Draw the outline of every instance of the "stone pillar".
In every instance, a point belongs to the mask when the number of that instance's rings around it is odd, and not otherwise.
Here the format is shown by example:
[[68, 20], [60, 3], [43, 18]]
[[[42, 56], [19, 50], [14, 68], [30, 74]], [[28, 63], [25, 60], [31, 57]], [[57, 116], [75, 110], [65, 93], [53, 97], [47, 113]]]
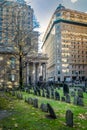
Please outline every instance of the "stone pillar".
[[33, 63], [33, 82], [35, 85], [35, 76], [36, 78], [35, 73], [35, 63]]
[[37, 67], [37, 83], [39, 80], [39, 64]]
[[26, 82], [28, 86], [29, 84], [29, 63], [27, 61], [26, 73]]
[[46, 80], [46, 64], [45, 62], [42, 66], [42, 72], [43, 80], [47, 81]]
[[45, 82], [46, 80], [46, 62], [45, 64]]
[[42, 75], [44, 81], [44, 64], [42, 64]]
[[38, 67], [37, 78], [38, 82], [39, 80], [39, 79], [41, 72], [41, 63], [39, 63]]

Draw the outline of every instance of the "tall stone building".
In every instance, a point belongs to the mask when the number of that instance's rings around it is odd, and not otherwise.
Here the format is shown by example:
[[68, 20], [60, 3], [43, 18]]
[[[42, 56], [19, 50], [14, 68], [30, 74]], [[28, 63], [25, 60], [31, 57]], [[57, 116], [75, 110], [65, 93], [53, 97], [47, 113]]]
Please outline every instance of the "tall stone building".
[[81, 80], [85, 80], [87, 77], [87, 13], [80, 12], [75, 10], [68, 9], [63, 6], [60, 4], [55, 11], [54, 14], [53, 14], [48, 26], [43, 39], [43, 47], [42, 45], [43, 53], [47, 53], [49, 60], [48, 59], [47, 70], [47, 80], [63, 81], [66, 80], [77, 80], [77, 79]]
[[[25, 32], [27, 33], [32, 30], [33, 26], [33, 9], [29, 6], [27, 6], [24, 0], [17, 0], [13, 1], [7, 0], [0, 0], [0, 72], [1, 70], [0, 79], [0, 84], [1, 88], [3, 86], [7, 87], [18, 86], [19, 84], [19, 62], [20, 54], [18, 54], [24, 51], [20, 51], [19, 47], [20, 48], [21, 47], [23, 48], [21, 45], [22, 42], [23, 36], [25, 40], [25, 36], [26, 36]], [[31, 44], [30, 43], [29, 39], [27, 39], [27, 44], [29, 44]], [[24, 50], [26, 51], [26, 48], [30, 45], [27, 45], [27, 47], [24, 46]], [[23, 41], [25, 43], [26, 41]]]
[[[12, 87], [19, 86], [19, 85], [22, 79], [23, 84], [24, 83], [27, 83], [27, 86], [31, 81], [31, 83], [35, 83], [40, 78], [37, 78], [36, 71], [33, 71], [33, 70], [32, 66], [34, 61], [34, 69], [35, 67], [35, 57], [37, 60], [37, 69], [39, 65], [39, 62], [43, 59], [44, 61], [41, 62], [41, 64], [43, 64], [47, 61], [42, 58], [41, 60], [40, 58], [38, 59], [39, 54], [38, 53], [38, 33], [37, 31], [33, 31], [34, 26], [33, 23], [33, 12], [34, 12], [31, 6], [27, 5], [25, 1], [23, 0], [17, 0], [13, 1], [7, 0], [0, 0], [0, 87]], [[33, 61], [32, 59], [33, 57]], [[20, 77], [21, 74], [21, 78]], [[38, 74], [39, 76], [39, 73]]]

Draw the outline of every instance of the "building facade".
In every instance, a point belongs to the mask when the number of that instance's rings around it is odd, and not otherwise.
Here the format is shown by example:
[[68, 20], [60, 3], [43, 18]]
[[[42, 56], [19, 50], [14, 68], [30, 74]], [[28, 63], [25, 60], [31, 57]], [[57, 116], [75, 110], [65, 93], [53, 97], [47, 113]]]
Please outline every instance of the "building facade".
[[42, 49], [44, 54], [45, 52], [48, 56], [47, 73], [47, 80], [63, 81], [74, 80], [85, 80], [87, 77], [87, 13], [80, 12], [75, 10], [67, 9], [63, 6], [62, 7], [61, 3], [55, 11], [50, 21], [47, 29], [44, 36], [43, 40], [43, 44]]
[[[0, 72], [1, 70], [0, 77], [0, 87], [18, 87], [20, 82], [20, 74], [23, 81], [23, 83], [29, 85], [30, 81], [31, 83], [35, 83], [38, 79], [37, 76], [33, 76], [37, 74], [33, 72], [32, 64], [35, 60], [35, 56], [37, 60], [37, 68], [38, 68], [40, 61], [39, 55], [38, 52], [38, 33], [37, 31], [33, 31], [33, 12], [34, 12], [31, 6], [27, 5], [25, 1], [23, 0], [15, 0], [15, 2], [8, 0], [0, 0]], [[41, 64], [46, 62], [46, 60], [42, 61], [41, 62]], [[29, 60], [32, 59], [29, 57], [32, 57], [33, 60]], [[43, 59], [45, 58], [42, 55]], [[39, 57], [39, 61], [38, 59]], [[42, 58], [40, 59], [42, 60]]]

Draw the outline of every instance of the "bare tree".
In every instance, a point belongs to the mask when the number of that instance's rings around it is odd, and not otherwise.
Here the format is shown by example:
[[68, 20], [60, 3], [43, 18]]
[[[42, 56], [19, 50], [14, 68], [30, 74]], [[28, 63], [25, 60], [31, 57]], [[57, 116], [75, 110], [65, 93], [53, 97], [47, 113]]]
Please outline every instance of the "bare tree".
[[[5, 14], [2, 17], [3, 24], [3, 28], [1, 30], [0, 28], [0, 32], [3, 34], [3, 38], [1, 40], [1, 45], [10, 50], [13, 54], [18, 59], [19, 63], [19, 88], [21, 89], [23, 86], [23, 69], [26, 58], [26, 56], [30, 51], [33, 47], [35, 45], [32, 45], [31, 40], [33, 37], [34, 39], [33, 31], [35, 27], [37, 27], [38, 24], [35, 24], [35, 26], [33, 26], [33, 19], [31, 19], [31, 23], [29, 23], [29, 10], [30, 6], [25, 3], [23, 4], [15, 2], [9, 2], [8, 4], [8, 1], [4, 1], [3, 3], [0, 3], [0, 7], [2, 10], [2, 8], [7, 11], [9, 12]], [[6, 43], [8, 39], [8, 44], [6, 44]]]

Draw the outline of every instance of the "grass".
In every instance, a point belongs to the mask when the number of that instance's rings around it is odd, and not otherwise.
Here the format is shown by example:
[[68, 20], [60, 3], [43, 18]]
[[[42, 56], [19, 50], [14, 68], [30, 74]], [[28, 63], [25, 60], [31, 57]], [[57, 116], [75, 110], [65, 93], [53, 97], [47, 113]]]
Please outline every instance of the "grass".
[[[56, 101], [52, 99], [42, 98], [44, 97], [35, 96], [32, 94], [28, 94], [25, 92], [23, 92], [23, 96], [24, 98], [27, 97], [38, 98], [39, 103], [39, 107], [41, 103], [50, 103], [54, 109], [55, 112], [57, 116], [57, 119], [50, 119], [46, 117], [46, 113], [42, 112], [40, 109], [40, 108], [35, 108], [31, 105], [28, 104], [23, 101], [25, 100], [19, 100], [14, 97], [14, 98], [9, 95], [12, 100], [10, 102], [9, 100], [10, 111], [13, 111], [13, 113], [12, 115], [1, 120], [0, 121], [0, 130], [87, 130], [87, 95], [85, 92], [84, 95], [84, 102], [85, 106], [83, 107], [73, 105], [72, 103], [70, 104], [59, 101]], [[65, 119], [66, 110], [67, 110], [69, 109], [73, 112], [74, 116], [74, 124], [73, 128], [66, 126]], [[62, 97], [62, 90], [57, 90], [60, 91]]]

